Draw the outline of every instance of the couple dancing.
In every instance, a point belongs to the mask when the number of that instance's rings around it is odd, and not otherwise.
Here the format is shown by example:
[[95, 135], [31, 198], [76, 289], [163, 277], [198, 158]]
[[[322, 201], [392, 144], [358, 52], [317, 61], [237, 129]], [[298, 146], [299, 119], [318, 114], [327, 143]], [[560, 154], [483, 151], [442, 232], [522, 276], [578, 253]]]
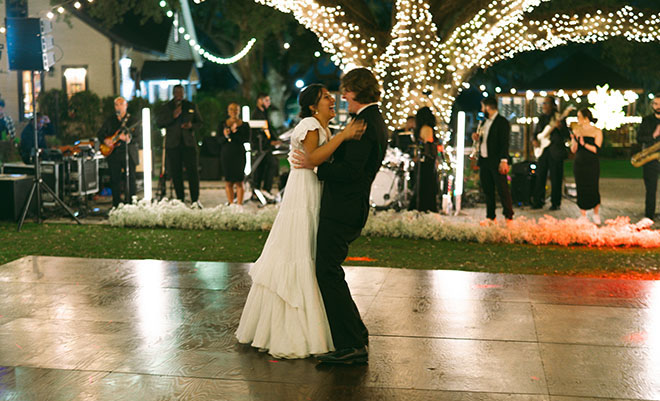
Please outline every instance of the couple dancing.
[[340, 88], [353, 118], [343, 131], [331, 138], [328, 123], [335, 115], [335, 99], [322, 85], [314, 84], [304, 89], [299, 96], [302, 120], [295, 128], [291, 138], [293, 168], [290, 174], [281, 206], [261, 255], [249, 271], [253, 281], [236, 334], [238, 341], [266, 351], [278, 358], [304, 358], [317, 354], [320, 362], [342, 364], [368, 363], [368, 331], [351, 296], [341, 265], [348, 253], [348, 245], [358, 237], [368, 218], [370, 187], [383, 159], [386, 147], [386, 127], [377, 105], [380, 98], [380, 89], [377, 80], [367, 68], [357, 68], [342, 76]]

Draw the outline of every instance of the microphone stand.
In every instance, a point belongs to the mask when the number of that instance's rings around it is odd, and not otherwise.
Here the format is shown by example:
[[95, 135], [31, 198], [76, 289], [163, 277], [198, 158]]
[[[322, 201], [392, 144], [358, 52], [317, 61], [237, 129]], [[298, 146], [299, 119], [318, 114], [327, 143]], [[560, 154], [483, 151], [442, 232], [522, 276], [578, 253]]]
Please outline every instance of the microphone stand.
[[414, 193], [415, 199], [415, 206], [416, 210], [420, 210], [421, 178], [421, 172], [422, 164], [425, 160], [425, 157], [423, 153], [424, 149], [424, 144], [418, 143], [410, 146], [415, 149], [417, 156], [416, 169], [415, 176], [415, 189]]

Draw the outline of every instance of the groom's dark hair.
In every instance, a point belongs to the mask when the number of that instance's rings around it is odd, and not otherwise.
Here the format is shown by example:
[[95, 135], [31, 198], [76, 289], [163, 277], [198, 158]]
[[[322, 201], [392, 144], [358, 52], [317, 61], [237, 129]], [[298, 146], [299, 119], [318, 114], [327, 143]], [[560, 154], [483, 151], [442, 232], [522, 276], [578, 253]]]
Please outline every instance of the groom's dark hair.
[[362, 104], [374, 103], [380, 100], [381, 93], [380, 86], [376, 78], [370, 70], [366, 68], [356, 68], [345, 74], [341, 79], [340, 91], [345, 92], [355, 92], [355, 101], [356, 101]]

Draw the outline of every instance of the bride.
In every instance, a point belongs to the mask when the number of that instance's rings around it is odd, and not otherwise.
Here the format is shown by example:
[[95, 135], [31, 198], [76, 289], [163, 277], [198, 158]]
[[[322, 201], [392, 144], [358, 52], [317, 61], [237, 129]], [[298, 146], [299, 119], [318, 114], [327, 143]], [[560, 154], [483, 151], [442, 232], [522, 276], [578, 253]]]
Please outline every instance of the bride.
[[[334, 350], [332, 339], [322, 299], [315, 276], [316, 239], [322, 190], [322, 185], [312, 169], [291, 169], [280, 208], [261, 255], [249, 271], [253, 282], [236, 333], [238, 341], [269, 352], [276, 358], [304, 358], [314, 354], [323, 354]], [[335, 117], [335, 99], [321, 84], [312, 84], [301, 91], [298, 102], [301, 108], [300, 116], [302, 120], [296, 127], [291, 137], [291, 151], [303, 150], [315, 166], [327, 160], [343, 141], [359, 139], [366, 128], [363, 122], [352, 122], [342, 131], [331, 138], [328, 126], [330, 120]]]

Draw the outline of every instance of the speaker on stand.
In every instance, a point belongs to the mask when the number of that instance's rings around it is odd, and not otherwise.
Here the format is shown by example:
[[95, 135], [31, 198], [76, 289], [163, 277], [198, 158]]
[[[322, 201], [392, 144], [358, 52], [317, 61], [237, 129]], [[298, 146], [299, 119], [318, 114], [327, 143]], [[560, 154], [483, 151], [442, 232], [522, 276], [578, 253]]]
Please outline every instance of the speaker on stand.
[[[7, 50], [10, 70], [18, 70], [31, 71], [34, 82], [35, 71], [47, 71], [55, 63], [53, 48], [52, 26], [50, 21], [37, 18], [6, 18], [6, 32]], [[34, 160], [34, 180], [18, 223], [18, 231], [20, 231], [35, 193], [37, 206], [37, 222], [42, 223], [42, 215], [41, 211], [42, 201], [41, 194], [42, 190], [51, 195], [55, 202], [61, 206], [77, 223], [81, 223], [70, 208], [66, 205], [44, 181], [41, 175], [40, 150], [38, 146], [38, 122], [35, 86], [33, 81], [32, 90], [35, 156]]]

